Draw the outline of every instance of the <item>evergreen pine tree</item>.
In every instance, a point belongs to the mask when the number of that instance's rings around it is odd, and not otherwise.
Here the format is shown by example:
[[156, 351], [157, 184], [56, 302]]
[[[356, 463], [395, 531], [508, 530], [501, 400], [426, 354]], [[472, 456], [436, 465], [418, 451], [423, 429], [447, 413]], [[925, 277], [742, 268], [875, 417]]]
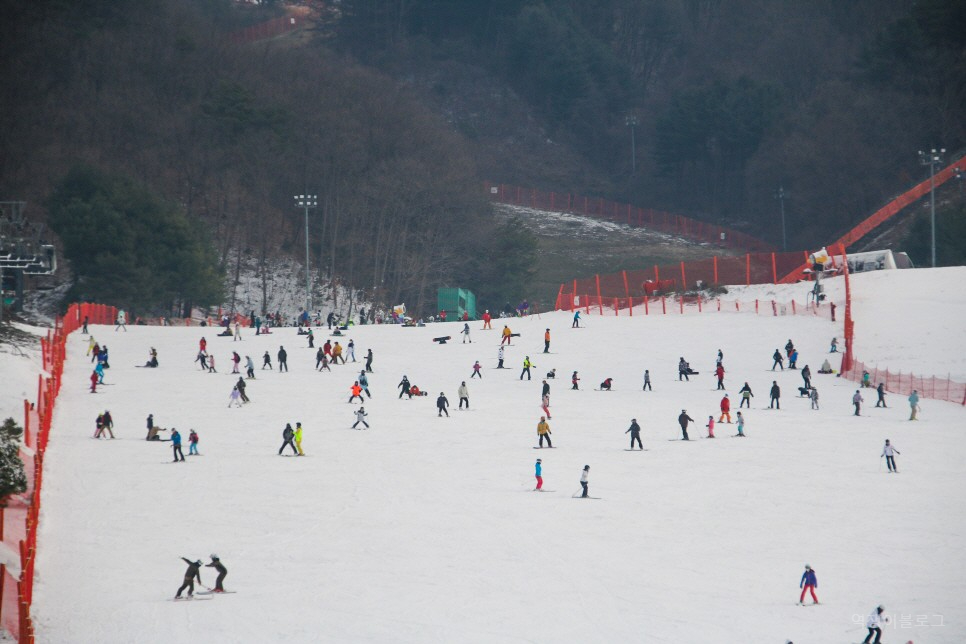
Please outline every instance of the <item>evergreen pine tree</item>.
[[21, 493], [27, 490], [27, 481], [24, 469], [24, 465], [19, 455], [19, 438], [23, 431], [13, 418], [7, 418], [0, 427], [0, 499], [12, 494]]

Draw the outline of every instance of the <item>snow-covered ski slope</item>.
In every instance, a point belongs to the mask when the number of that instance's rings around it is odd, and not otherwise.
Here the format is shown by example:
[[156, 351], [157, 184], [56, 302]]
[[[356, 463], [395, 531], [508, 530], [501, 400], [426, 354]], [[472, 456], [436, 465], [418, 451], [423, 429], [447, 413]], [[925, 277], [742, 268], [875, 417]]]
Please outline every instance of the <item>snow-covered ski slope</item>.
[[[822, 410], [797, 397], [799, 371], [770, 372], [772, 352], [791, 338], [815, 373], [842, 326], [808, 316], [774, 318], [749, 314], [585, 317], [585, 328], [572, 329], [569, 313], [510, 321], [515, 337], [503, 371], [495, 369], [501, 321], [490, 332], [471, 322], [473, 344], [460, 344], [461, 322], [415, 328], [372, 326], [352, 328], [358, 356], [374, 349], [368, 431], [355, 431], [348, 390], [362, 362], [314, 372], [314, 353], [292, 329], [234, 342], [201, 328], [92, 328], [110, 350], [109, 386], [88, 394], [84, 337], [73, 334], [46, 461], [33, 614], [40, 642], [768, 642], [825, 643], [862, 641], [861, 619], [880, 602], [893, 617], [884, 641], [959, 642], [966, 640], [964, 477], [966, 409], [924, 399], [920, 421], [912, 423], [905, 399], [889, 396], [887, 409], [876, 409], [870, 389], [860, 418], [852, 416], [853, 383], [815, 374]], [[877, 360], [875, 345], [908, 357], [918, 371], [932, 372], [932, 346], [962, 347], [962, 332], [950, 333], [943, 320], [891, 314], [858, 319], [863, 360]], [[854, 276], [856, 298], [948, 310], [957, 320], [966, 269]], [[216, 552], [230, 570], [225, 587], [239, 592], [209, 601], [172, 603], [186, 565], [178, 557], [206, 558]], [[698, 439], [721, 398], [711, 373], [718, 348], [723, 349], [727, 389], [737, 408], [738, 389], [747, 380], [755, 392], [744, 438], [733, 438], [735, 425], [718, 424], [715, 440]], [[228, 409], [230, 351], [258, 358], [281, 345], [289, 351], [290, 373], [257, 370], [246, 407]], [[143, 441], [148, 412], [161, 426], [200, 431], [202, 455], [172, 465], [170, 444]], [[552, 449], [535, 450], [542, 378], [551, 368]], [[277, 456], [285, 422], [304, 424], [304, 458]], [[796, 606], [804, 563], [817, 570], [820, 607]], [[117, 440], [92, 440], [93, 420], [105, 408], [115, 416]], [[219, 374], [202, 373], [193, 361], [202, 334], [217, 357]], [[399, 401], [395, 387], [404, 373], [430, 396]], [[879, 456], [886, 437], [899, 449], [898, 474], [888, 474]], [[584, 464], [590, 464], [590, 492], [603, 500], [573, 500]], [[646, 452], [627, 452], [630, 418], [639, 420]], [[681, 408], [696, 420], [689, 443], [676, 441]], [[702, 374], [679, 383], [675, 365], [682, 355]], [[766, 410], [772, 379], [782, 385], [781, 411]], [[456, 387], [466, 379], [472, 411], [457, 411]], [[434, 399], [443, 390], [451, 402], [450, 417], [437, 418]], [[534, 493], [533, 464], [542, 457], [545, 493]], [[152, 345], [159, 350], [160, 369], [140, 369]], [[925, 300], [928, 285], [942, 281], [948, 289], [943, 298]], [[536, 363], [532, 381], [518, 379], [526, 354]], [[965, 372], [962, 349], [943, 358]], [[651, 370], [654, 392], [641, 392], [644, 368]], [[604, 377], [614, 377], [614, 392], [593, 391]], [[468, 379], [477, 358], [485, 366], [483, 380]], [[550, 327], [552, 354], [542, 355], [544, 329]], [[579, 370], [581, 390], [570, 391], [570, 373]], [[441, 334], [455, 339], [442, 347], [430, 341]], [[210, 567], [201, 574], [206, 585], [215, 581]]]

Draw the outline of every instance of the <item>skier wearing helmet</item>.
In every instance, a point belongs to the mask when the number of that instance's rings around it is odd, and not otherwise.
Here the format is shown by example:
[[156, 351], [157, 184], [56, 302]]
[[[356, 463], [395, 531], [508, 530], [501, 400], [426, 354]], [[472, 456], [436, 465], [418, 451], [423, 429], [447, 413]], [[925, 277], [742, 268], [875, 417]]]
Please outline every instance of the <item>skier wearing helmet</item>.
[[175, 599], [181, 599], [181, 593], [186, 589], [188, 598], [193, 597], [194, 585], [194, 580], [197, 579], [198, 583], [202, 584], [200, 577], [200, 568], [202, 564], [201, 560], [191, 561], [186, 558], [182, 557], [180, 558], [189, 565], [184, 575], [183, 583], [176, 593]]

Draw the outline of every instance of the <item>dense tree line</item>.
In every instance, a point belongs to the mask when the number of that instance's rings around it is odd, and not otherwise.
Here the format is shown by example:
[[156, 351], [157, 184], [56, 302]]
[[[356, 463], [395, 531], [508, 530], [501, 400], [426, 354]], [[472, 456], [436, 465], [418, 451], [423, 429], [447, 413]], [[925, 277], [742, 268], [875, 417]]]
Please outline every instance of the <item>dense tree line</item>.
[[[385, 305], [404, 301], [418, 311], [433, 311], [437, 286], [468, 286], [490, 305], [524, 295], [525, 285], [501, 279], [504, 263], [521, 263], [525, 276], [531, 241], [516, 228], [498, 225], [483, 194], [470, 151], [462, 139], [393, 80], [335, 55], [319, 42], [292, 39], [236, 46], [227, 35], [235, 28], [275, 16], [272, 8], [240, 11], [230, 0], [177, 0], [3, 3], [0, 18], [6, 28], [0, 47], [4, 81], [0, 99], [0, 191], [29, 201], [35, 210], [45, 204], [81, 279], [77, 289], [108, 299], [107, 290], [140, 307], [164, 309], [173, 302], [218, 303], [206, 278], [197, 292], [173, 291], [165, 285], [182, 270], [208, 271], [206, 260], [213, 257], [222, 273], [232, 274], [231, 259], [249, 257], [262, 262], [262, 275], [277, 252], [289, 252], [300, 258], [305, 242], [301, 211], [294, 206], [293, 194], [319, 194], [319, 207], [311, 213], [310, 239], [314, 277], [363, 290], [367, 298]], [[145, 279], [121, 289], [103, 273], [122, 269]], [[198, 240], [206, 240], [207, 255], [198, 256]], [[151, 239], [159, 253], [140, 245]]]
[[[405, 77], [424, 67], [445, 74], [444, 61], [458, 60], [481, 67], [510, 86], [539, 115], [553, 141], [577, 152], [580, 158], [562, 173], [560, 148], [548, 146], [546, 154], [559, 162], [521, 164], [494, 153], [483, 169], [491, 179], [513, 183], [525, 179], [544, 188], [595, 192], [748, 228], [754, 234], [777, 242], [781, 237], [775, 193], [780, 184], [791, 197], [786, 202], [790, 238], [798, 247], [827, 241], [860, 220], [903, 187], [922, 177], [915, 151], [933, 145], [958, 150], [966, 143], [966, 4], [959, 0], [877, 0], [792, 2], [781, 0], [596, 0], [343, 0], [337, 42], [362, 60]], [[637, 171], [633, 174], [626, 116], [636, 116]], [[494, 139], [477, 141], [481, 148], [505, 146], [502, 131]]]

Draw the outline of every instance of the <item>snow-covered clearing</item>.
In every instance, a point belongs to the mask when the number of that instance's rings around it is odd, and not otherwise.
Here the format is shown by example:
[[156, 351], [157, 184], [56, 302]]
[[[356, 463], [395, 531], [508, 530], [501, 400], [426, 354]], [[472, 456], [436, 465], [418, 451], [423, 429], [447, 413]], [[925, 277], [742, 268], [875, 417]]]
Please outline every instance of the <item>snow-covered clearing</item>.
[[[314, 372], [314, 351], [290, 328], [236, 342], [201, 328], [93, 327], [94, 336], [110, 346], [109, 386], [88, 394], [84, 337], [70, 337], [64, 381], [47, 450], [33, 614], [40, 642], [734, 642], [860, 642], [866, 631], [857, 623], [879, 602], [893, 618], [883, 640], [954, 643], [965, 639], [964, 461], [966, 409], [925, 399], [921, 422], [910, 423], [907, 401], [890, 395], [888, 409], [876, 409], [870, 389], [860, 418], [852, 416], [853, 383], [815, 374], [822, 410], [813, 412], [795, 389], [803, 383], [798, 371], [771, 372], [771, 353], [791, 337], [814, 373], [842, 325], [809, 316], [774, 317], [739, 314], [585, 316], [585, 328], [572, 329], [570, 314], [554, 313], [510, 322], [515, 338], [502, 371], [495, 369], [501, 321], [490, 332], [471, 322], [473, 344], [460, 344], [461, 322], [415, 328], [353, 327], [357, 358], [374, 349], [368, 431], [355, 431], [348, 390], [362, 362]], [[932, 346], [962, 347], [962, 335], [935, 318], [961, 319], [963, 269], [855, 276], [857, 351], [863, 360], [910, 360], [910, 368], [934, 373]], [[239, 592], [206, 601], [171, 603], [186, 566], [178, 557], [207, 558], [217, 552], [229, 569], [226, 587]], [[716, 426], [716, 440], [697, 439], [722, 398], [711, 373], [718, 348], [723, 350], [727, 389], [737, 412], [738, 390], [746, 380], [755, 392], [743, 440], [728, 423]], [[290, 374], [256, 368], [246, 407], [227, 409], [231, 350], [259, 359], [281, 345], [289, 351]], [[201, 454], [172, 465], [170, 444], [143, 441], [148, 412], [163, 426], [199, 430]], [[534, 450], [542, 378], [551, 368], [552, 449]], [[305, 458], [276, 456], [286, 421], [305, 425]], [[798, 607], [798, 583], [806, 561], [818, 572], [820, 607]], [[113, 412], [118, 440], [92, 440], [94, 417], [106, 408]], [[217, 358], [218, 374], [203, 373], [193, 361], [202, 334]], [[897, 475], [887, 474], [879, 456], [886, 437], [900, 450]], [[399, 401], [395, 387], [404, 373], [430, 396]], [[627, 452], [630, 418], [640, 420], [645, 452]], [[589, 464], [591, 500], [573, 500], [583, 465]], [[962, 349], [936, 354], [953, 371], [966, 372]], [[702, 373], [686, 383], [676, 379], [679, 355]], [[772, 379], [782, 386], [781, 411], [765, 410]], [[683, 443], [676, 418], [683, 408], [697, 421]], [[456, 387], [466, 379], [472, 411], [457, 411]], [[533, 464], [542, 457], [546, 493], [533, 492]], [[907, 315], [866, 313], [866, 303], [888, 302]], [[438, 418], [434, 402], [441, 390], [451, 401], [450, 417]], [[536, 363], [532, 382], [518, 378], [526, 354]], [[160, 369], [141, 369], [152, 346], [159, 350]], [[643, 369], [651, 369], [654, 392], [641, 392]], [[614, 392], [593, 391], [604, 377], [614, 377]], [[552, 354], [543, 355], [543, 332], [550, 327]], [[469, 378], [476, 359], [484, 365], [483, 380]], [[581, 390], [570, 391], [570, 373], [579, 370]], [[902, 280], [914, 295], [897, 295], [895, 280]], [[928, 284], [943, 284], [945, 296], [929, 295]], [[446, 346], [430, 342], [440, 334], [454, 337]]]

